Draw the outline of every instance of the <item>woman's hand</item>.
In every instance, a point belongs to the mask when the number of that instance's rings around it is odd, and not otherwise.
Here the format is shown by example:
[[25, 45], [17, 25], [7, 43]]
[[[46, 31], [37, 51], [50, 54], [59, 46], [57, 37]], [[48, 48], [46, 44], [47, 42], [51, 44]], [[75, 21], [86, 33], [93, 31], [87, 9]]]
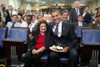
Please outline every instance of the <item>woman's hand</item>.
[[45, 49], [45, 47], [41, 47], [41, 48], [37, 50], [38, 54], [40, 52], [43, 52]]
[[29, 33], [29, 37], [31, 41], [33, 38], [34, 38], [31, 33], [30, 35]]
[[35, 49], [33, 49], [32, 52], [32, 54], [38, 54], [37, 50]]
[[32, 54], [37, 54], [44, 51], [46, 48], [45, 47], [41, 47], [41, 48], [37, 50], [35, 49], [32, 50]]

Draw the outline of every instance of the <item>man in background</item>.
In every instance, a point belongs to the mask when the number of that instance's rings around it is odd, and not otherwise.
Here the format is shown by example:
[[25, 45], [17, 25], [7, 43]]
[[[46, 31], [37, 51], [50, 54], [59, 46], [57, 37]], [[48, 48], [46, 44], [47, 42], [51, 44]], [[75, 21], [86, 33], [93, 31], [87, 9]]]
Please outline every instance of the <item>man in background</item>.
[[74, 22], [72, 23], [77, 22], [78, 15], [82, 15], [82, 11], [79, 7], [79, 2], [75, 2], [75, 8], [72, 8], [70, 11], [70, 16], [69, 17], [71, 18], [69, 18], [71, 22]]
[[13, 8], [10, 4], [8, 7], [10, 9], [6, 10], [7, 15], [6, 18], [6, 25], [8, 21], [9, 23], [11, 21], [12, 11], [13, 13]]
[[6, 10], [6, 5], [5, 4], [1, 4], [0, 13], [0, 20], [2, 21], [3, 25], [5, 25], [6, 19], [7, 14], [5, 10]]

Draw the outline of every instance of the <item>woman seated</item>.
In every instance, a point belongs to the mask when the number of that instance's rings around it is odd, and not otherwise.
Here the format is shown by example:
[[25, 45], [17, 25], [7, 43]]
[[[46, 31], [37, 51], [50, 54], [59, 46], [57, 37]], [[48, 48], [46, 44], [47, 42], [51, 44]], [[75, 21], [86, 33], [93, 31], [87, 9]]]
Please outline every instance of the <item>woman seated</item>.
[[40, 64], [41, 66], [40, 61], [41, 56], [42, 56], [47, 53], [48, 49], [49, 51], [49, 46], [52, 45], [51, 36], [51, 34], [49, 30], [48, 29], [48, 25], [46, 21], [42, 19], [38, 21], [37, 25], [37, 29], [32, 32], [33, 40], [32, 38], [28, 44], [28, 47], [30, 51], [29, 50], [30, 53], [27, 52], [26, 54], [25, 61], [25, 67], [32, 67], [33, 64], [33, 67], [41, 67]]

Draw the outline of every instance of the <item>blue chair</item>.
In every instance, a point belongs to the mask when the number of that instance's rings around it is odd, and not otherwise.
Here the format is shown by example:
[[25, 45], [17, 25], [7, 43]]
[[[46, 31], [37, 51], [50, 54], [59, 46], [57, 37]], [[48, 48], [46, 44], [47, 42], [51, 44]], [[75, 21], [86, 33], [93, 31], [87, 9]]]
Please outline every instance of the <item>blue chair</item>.
[[1, 56], [4, 52], [2, 40], [5, 39], [7, 31], [7, 27], [0, 27], [0, 51], [1, 55], [0, 53]]
[[78, 37], [78, 30], [79, 29], [75, 28], [75, 33]]
[[10, 46], [16, 46], [17, 52], [18, 55], [21, 56], [21, 54], [25, 52], [27, 42], [29, 30], [30, 29], [26, 28], [14, 27], [15, 28], [11, 28], [9, 32], [9, 38], [7, 39], [5, 39], [1, 42], [3, 42], [6, 55], [6, 56], [10, 56]]
[[27, 41], [28, 33], [28, 28], [11, 28], [9, 34], [9, 40], [19, 41], [23, 41], [26, 42]]
[[[100, 52], [100, 29], [82, 29], [82, 43], [83, 47], [82, 52], [82, 61], [87, 62], [89, 62], [91, 58], [92, 54], [92, 50], [99, 50]], [[100, 59], [99, 60], [100, 62]]]
[[89, 29], [93, 27], [81, 26], [83, 27], [77, 26], [77, 32], [78, 30], [77, 36], [80, 37], [81, 37], [81, 30], [84, 29]]
[[89, 29], [91, 30], [87, 29], [89, 30], [82, 30], [82, 42], [83, 46], [85, 44], [98, 44], [99, 46], [100, 42], [100, 30], [96, 29], [96, 30]]

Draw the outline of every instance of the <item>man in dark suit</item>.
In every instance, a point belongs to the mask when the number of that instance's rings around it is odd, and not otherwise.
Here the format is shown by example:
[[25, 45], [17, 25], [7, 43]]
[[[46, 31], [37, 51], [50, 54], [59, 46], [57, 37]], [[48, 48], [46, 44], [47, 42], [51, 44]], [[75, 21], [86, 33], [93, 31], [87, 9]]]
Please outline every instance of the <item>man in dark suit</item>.
[[91, 23], [92, 19], [92, 17], [90, 13], [88, 12], [89, 8], [87, 5], [84, 9], [83, 16], [84, 22], [88, 23], [87, 24]]
[[87, 26], [87, 25], [84, 21], [83, 23], [83, 19], [82, 15], [79, 15], [78, 18], [78, 22], [76, 22], [74, 23], [76, 27], [79, 26]]
[[60, 67], [60, 57], [64, 56], [68, 57], [68, 67], [77, 67], [78, 57], [77, 48], [76, 47], [78, 46], [78, 42], [77, 37], [74, 31], [74, 28], [72, 24], [68, 24], [61, 21], [61, 17], [59, 12], [58, 11], [54, 11], [53, 10], [52, 15], [53, 22], [50, 22], [49, 27], [52, 33], [53, 33], [53, 38], [54, 36], [53, 40], [54, 38], [53, 42], [54, 40], [54, 45], [58, 45], [63, 47], [64, 51], [63, 52], [59, 52], [51, 51], [49, 55], [49, 59], [52, 65], [52, 67]]
[[79, 2], [75, 2], [75, 8], [72, 8], [70, 11], [70, 16], [69, 17], [71, 18], [69, 18], [71, 22], [74, 22], [72, 23], [77, 22], [77, 19], [78, 15], [82, 15], [82, 11], [79, 7]]
[[9, 23], [11, 20], [11, 19], [13, 8], [10, 4], [8, 7], [10, 9], [6, 10], [7, 15], [6, 18], [6, 25], [8, 21]]

